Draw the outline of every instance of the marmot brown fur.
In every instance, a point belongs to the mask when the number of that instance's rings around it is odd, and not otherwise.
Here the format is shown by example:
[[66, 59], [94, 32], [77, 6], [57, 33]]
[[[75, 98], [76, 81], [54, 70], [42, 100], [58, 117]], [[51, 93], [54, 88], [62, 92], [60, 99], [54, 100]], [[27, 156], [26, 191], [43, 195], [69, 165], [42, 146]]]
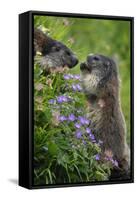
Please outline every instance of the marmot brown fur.
[[84, 89], [85, 94], [89, 103], [89, 116], [91, 120], [91, 127], [93, 132], [98, 140], [103, 140], [102, 149], [102, 153], [110, 152], [114, 159], [116, 159], [118, 163], [118, 167], [114, 168], [112, 171], [110, 179], [113, 180], [121, 180], [130, 178], [130, 157], [129, 148], [126, 141], [126, 130], [125, 121], [122, 113], [120, 100], [119, 89], [119, 79], [117, 66], [113, 60], [105, 56], [101, 55], [88, 55], [85, 63], [81, 63], [82, 84]]
[[53, 39], [45, 34], [39, 29], [35, 29], [34, 32], [34, 55], [38, 54], [37, 53], [37, 52], [41, 55], [37, 60], [42, 67], [47, 70], [52, 68], [63, 67], [67, 66], [67, 67], [71, 68], [75, 66], [78, 62], [78, 60], [75, 54], [66, 46], [62, 43], [58, 41]]

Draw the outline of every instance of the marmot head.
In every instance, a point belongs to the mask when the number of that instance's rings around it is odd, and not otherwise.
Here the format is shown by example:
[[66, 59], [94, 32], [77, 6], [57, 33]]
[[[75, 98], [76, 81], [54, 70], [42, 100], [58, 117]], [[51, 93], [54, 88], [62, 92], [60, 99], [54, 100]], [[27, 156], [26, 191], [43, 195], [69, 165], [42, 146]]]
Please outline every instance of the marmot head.
[[34, 55], [38, 52], [39, 52], [41, 56], [40, 55], [39, 63], [45, 68], [43, 69], [54, 67], [62, 67], [66, 66], [70, 68], [74, 67], [78, 62], [78, 60], [75, 54], [66, 46], [64, 44], [49, 37], [40, 30], [39, 29], [35, 29], [34, 32]]
[[114, 61], [108, 57], [101, 55], [97, 55], [99, 54], [91, 55], [91, 54], [87, 56], [86, 62], [81, 63], [80, 67], [81, 71], [83, 84], [84, 90], [87, 95], [89, 94], [98, 95], [104, 94], [104, 92], [111, 92], [110, 90], [112, 89], [113, 85], [118, 85], [118, 74], [116, 65]]

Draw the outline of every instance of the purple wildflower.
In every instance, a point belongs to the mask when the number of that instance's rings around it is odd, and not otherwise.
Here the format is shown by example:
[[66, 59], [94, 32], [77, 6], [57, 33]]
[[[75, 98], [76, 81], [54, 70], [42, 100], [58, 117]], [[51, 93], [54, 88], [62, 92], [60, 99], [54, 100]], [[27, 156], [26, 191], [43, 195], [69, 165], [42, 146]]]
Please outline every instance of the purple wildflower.
[[90, 121], [91, 120], [85, 119], [85, 124], [88, 125], [89, 125]]
[[86, 131], [89, 135], [91, 133], [91, 129], [90, 128], [86, 128]]
[[84, 124], [89, 125], [90, 121], [84, 117], [80, 116], [78, 118], [81, 124], [84, 125]]
[[63, 101], [65, 102], [69, 101], [69, 98], [65, 96], [62, 96]]
[[80, 75], [79, 74], [75, 74], [73, 77], [75, 78], [73, 79], [80, 80]]
[[89, 136], [91, 140], [95, 140], [95, 136], [91, 133], [90, 132]]
[[79, 123], [75, 123], [75, 127], [78, 128], [82, 127], [81, 126], [81, 124]]
[[118, 161], [116, 160], [115, 159], [113, 163], [114, 165], [114, 166], [118, 167]]
[[70, 114], [68, 117], [69, 120], [71, 121], [75, 121], [76, 118], [74, 114]]
[[62, 115], [63, 116], [59, 116], [59, 120], [62, 121], [68, 120], [67, 119], [67, 117]]
[[70, 79], [70, 75], [69, 74], [65, 74], [64, 77], [65, 80], [69, 80]]
[[58, 96], [60, 97], [57, 97], [57, 101], [58, 103], [62, 103], [63, 101], [62, 96]]
[[82, 88], [78, 83], [76, 86], [78, 91], [81, 91], [82, 89]]
[[73, 91], [77, 91], [77, 86], [73, 84], [72, 87]]
[[114, 163], [114, 159], [112, 157], [108, 157], [108, 160], [112, 162], [112, 165]]
[[57, 99], [58, 104], [59, 103], [68, 102], [69, 100], [70, 99], [66, 96], [58, 96]]
[[78, 119], [79, 120], [81, 124], [85, 124], [85, 118], [81, 116], [79, 116]]
[[81, 91], [82, 89], [82, 87], [78, 84], [73, 84], [72, 87], [73, 91]]
[[100, 155], [98, 154], [95, 155], [95, 160], [100, 160]]
[[112, 156], [106, 156], [105, 158], [106, 160], [111, 162], [114, 166], [118, 167], [118, 161], [113, 159]]
[[76, 133], [76, 138], [79, 139], [82, 137], [82, 132], [79, 130], [77, 130]]
[[54, 99], [50, 99], [49, 102], [50, 104], [54, 104], [55, 102], [55, 100]]
[[80, 75], [78, 74], [73, 74], [75, 75], [71, 74], [66, 74], [63, 76], [65, 80], [73, 79], [80, 80]]
[[108, 157], [108, 160], [112, 162], [111, 163], [115, 166], [118, 167], [118, 163], [116, 159], [115, 161], [112, 157]]

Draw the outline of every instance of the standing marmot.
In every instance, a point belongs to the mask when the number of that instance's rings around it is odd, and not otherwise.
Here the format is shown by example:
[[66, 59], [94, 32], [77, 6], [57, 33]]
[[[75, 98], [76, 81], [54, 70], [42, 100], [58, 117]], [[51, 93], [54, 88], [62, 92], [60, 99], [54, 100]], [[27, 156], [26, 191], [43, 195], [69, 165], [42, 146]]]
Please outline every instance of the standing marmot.
[[87, 61], [81, 64], [80, 68], [82, 73], [82, 82], [85, 94], [87, 97], [89, 104], [90, 111], [89, 112], [89, 116], [92, 122], [91, 127], [97, 139], [103, 140], [102, 149], [103, 153], [110, 152], [114, 159], [118, 161], [118, 167], [113, 169], [111, 175], [111, 180], [121, 180], [130, 178], [130, 158], [129, 149], [126, 140], [126, 128], [124, 118], [122, 113], [121, 108], [119, 93], [119, 82], [118, 71], [115, 62], [111, 59], [102, 55], [87, 55]]
[[35, 29], [34, 32], [34, 55], [38, 54], [37, 53], [37, 52], [41, 54], [40, 58], [38, 58], [38, 63], [47, 71], [54, 68], [63, 67], [67, 66], [67, 67], [71, 68], [75, 66], [78, 62], [78, 60], [75, 54], [66, 46], [62, 43], [51, 38], [45, 34], [40, 30], [39, 29]]

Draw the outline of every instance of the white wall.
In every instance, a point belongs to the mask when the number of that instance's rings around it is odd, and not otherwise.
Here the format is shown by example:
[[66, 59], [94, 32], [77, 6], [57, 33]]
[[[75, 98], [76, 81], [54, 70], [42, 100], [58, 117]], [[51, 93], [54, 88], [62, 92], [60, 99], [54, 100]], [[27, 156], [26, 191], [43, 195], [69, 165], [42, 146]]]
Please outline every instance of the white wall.
[[[80, 200], [85, 198], [90, 199], [109, 199], [113, 200], [120, 199], [134, 199], [137, 194], [137, 183], [133, 184], [113, 185], [71, 188], [53, 189], [49, 189], [30, 191], [17, 186], [16, 182], [18, 174], [18, 148], [17, 144], [18, 140], [18, 73], [18, 14], [25, 11], [30, 10], [56, 11], [65, 12], [87, 13], [94, 14], [135, 16], [136, 21], [137, 11], [135, 4], [136, 0], [103, 0], [86, 0], [82, 1], [78, 0], [77, 1], [71, 0], [25, 0], [21, 1], [17, 0], [1, 0], [0, 3], [0, 199], [5, 200], [13, 198], [22, 200], [27, 199], [61, 199], [76, 199]], [[137, 25], [135, 21], [135, 31], [137, 32]], [[135, 134], [137, 130], [137, 122], [135, 125]], [[137, 174], [137, 167], [135, 167], [135, 177]], [[135, 149], [137, 144], [137, 140], [135, 137]], [[137, 101], [137, 92], [134, 97]], [[135, 67], [135, 73], [137, 78], [137, 71]], [[137, 44], [136, 37], [135, 39], [135, 47]], [[137, 107], [135, 104], [135, 109], [137, 112]], [[135, 111], [135, 117], [137, 117], [137, 113]], [[137, 160], [135, 159], [135, 165]], [[135, 83], [137, 83], [137, 79]]]

